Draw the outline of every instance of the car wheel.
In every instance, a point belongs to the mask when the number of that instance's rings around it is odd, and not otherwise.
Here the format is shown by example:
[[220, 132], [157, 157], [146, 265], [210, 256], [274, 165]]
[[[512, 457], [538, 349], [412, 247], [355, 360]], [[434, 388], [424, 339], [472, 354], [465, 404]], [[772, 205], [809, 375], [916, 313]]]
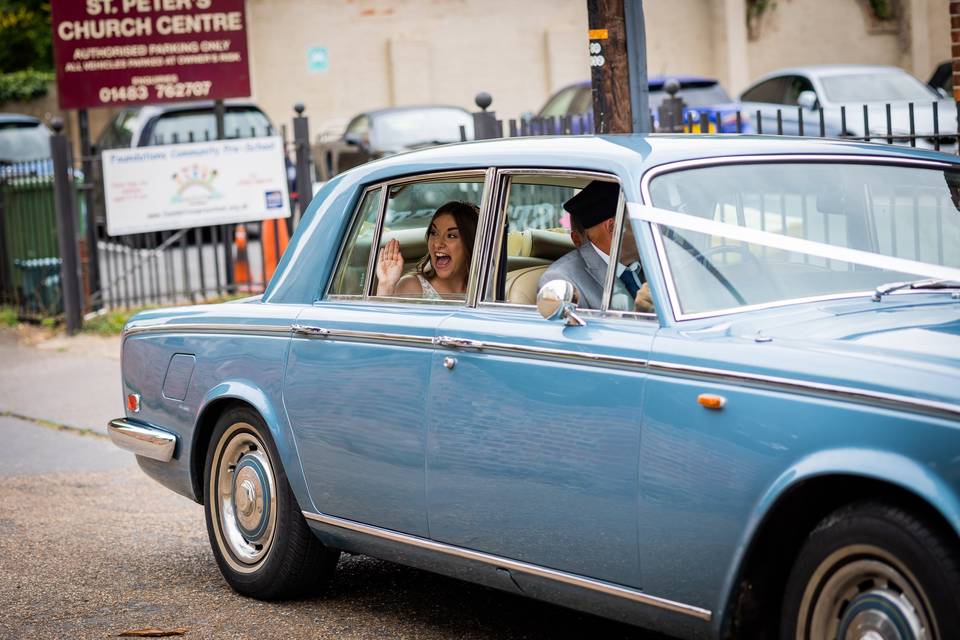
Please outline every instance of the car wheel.
[[824, 519], [808, 537], [788, 578], [781, 623], [781, 640], [810, 640], [860, 638], [875, 640], [946, 640], [960, 628], [960, 576], [956, 538], [944, 535], [905, 510], [883, 504], [866, 503], [842, 508]]
[[265, 600], [281, 599], [302, 595], [324, 584], [331, 577], [340, 553], [323, 545], [308, 528], [287, 480], [275, 446], [261, 417], [250, 409], [237, 407], [224, 412], [215, 426], [205, 462], [204, 497], [207, 531], [215, 558], [223, 575], [232, 588], [241, 594]]

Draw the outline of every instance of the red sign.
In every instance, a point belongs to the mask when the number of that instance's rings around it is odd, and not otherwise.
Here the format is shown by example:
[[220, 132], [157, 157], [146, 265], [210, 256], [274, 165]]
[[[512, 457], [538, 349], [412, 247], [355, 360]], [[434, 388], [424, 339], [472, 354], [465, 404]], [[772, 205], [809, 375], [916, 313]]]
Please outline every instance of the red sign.
[[244, 0], [61, 0], [51, 3], [54, 47], [60, 107], [66, 109], [250, 96], [250, 87]]

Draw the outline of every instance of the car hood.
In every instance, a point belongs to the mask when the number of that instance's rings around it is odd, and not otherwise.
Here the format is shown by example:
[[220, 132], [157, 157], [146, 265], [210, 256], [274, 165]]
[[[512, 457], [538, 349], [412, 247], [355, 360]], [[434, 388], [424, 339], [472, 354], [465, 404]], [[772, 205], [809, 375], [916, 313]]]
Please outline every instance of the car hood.
[[[887, 393], [960, 405], [960, 300], [952, 299], [950, 293], [888, 295], [879, 303], [866, 298], [801, 305], [789, 308], [759, 312], [739, 321], [713, 326], [689, 333], [687, 337], [700, 336], [717, 345], [717, 349], [701, 348], [698, 353], [715, 353], [712, 363], [700, 357], [696, 363], [689, 360], [681, 364], [696, 364], [746, 373]], [[686, 355], [693, 356], [696, 345]]]

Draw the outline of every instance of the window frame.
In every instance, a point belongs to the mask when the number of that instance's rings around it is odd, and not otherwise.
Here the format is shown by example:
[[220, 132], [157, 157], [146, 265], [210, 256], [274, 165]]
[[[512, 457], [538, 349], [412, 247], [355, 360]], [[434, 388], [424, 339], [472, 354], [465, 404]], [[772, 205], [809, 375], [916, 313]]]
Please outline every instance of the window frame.
[[[326, 301], [384, 304], [431, 304], [458, 307], [475, 307], [479, 282], [484, 276], [484, 257], [482, 249], [486, 244], [484, 236], [488, 214], [491, 188], [496, 170], [491, 168], [441, 171], [398, 177], [366, 185], [362, 190], [356, 202], [344, 235], [340, 242], [336, 259], [326, 286], [314, 304]], [[469, 271], [476, 276], [468, 279], [468, 286], [464, 300], [443, 300], [373, 295], [373, 289], [376, 261], [378, 254], [388, 202], [389, 190], [395, 186], [436, 181], [454, 182], [459, 178], [473, 178], [482, 177], [481, 199], [476, 238]], [[368, 193], [378, 188], [382, 189], [368, 258], [364, 291], [362, 295], [347, 295], [330, 293], [335, 277], [343, 259], [350, 232], [359, 221], [361, 206]]]
[[[483, 299], [483, 293], [499, 278], [500, 262], [500, 248], [503, 244], [506, 225], [506, 206], [509, 200], [510, 188], [515, 176], [575, 177], [614, 182], [621, 187], [610, 255], [619, 256], [623, 225], [628, 216], [623, 180], [615, 173], [592, 170], [537, 167], [539, 168], [510, 168], [498, 169], [496, 173], [497, 192], [491, 204], [494, 208], [490, 216], [490, 227], [485, 235], [488, 244], [486, 250], [491, 259], [487, 263], [477, 302], [477, 308], [511, 309], [535, 311], [537, 306]], [[608, 266], [604, 282], [603, 296], [600, 309], [577, 308], [577, 314], [589, 317], [618, 317], [639, 318], [657, 320], [657, 313], [624, 311], [608, 309], [616, 271]]]
[[[654, 179], [664, 174], [716, 166], [766, 164], [836, 164], [841, 163], [896, 166], [931, 169], [947, 169], [956, 168], [952, 164], [930, 159], [849, 153], [837, 154], [811, 154], [782, 153], [778, 154], [755, 154], [739, 156], [720, 156], [676, 161], [652, 167], [644, 172], [640, 180], [642, 204], [653, 206], [650, 187]], [[659, 224], [644, 222], [652, 234], [656, 255], [652, 257], [658, 264], [674, 322], [680, 322], [727, 316], [757, 310], [785, 307], [802, 303], [844, 299], [870, 295], [873, 291], [847, 292], [798, 298], [786, 298], [770, 302], [739, 306], [694, 313], [684, 313], [681, 308], [672, 273], [668, 262]]]

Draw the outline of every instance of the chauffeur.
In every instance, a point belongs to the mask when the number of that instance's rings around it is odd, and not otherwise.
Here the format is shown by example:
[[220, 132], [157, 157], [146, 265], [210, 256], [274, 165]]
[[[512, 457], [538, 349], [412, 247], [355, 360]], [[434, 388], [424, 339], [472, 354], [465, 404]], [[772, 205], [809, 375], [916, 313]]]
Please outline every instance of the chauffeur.
[[[580, 293], [579, 306], [583, 308], [600, 309], [605, 278], [613, 238], [620, 187], [616, 182], [593, 181], [563, 205], [574, 220], [574, 228], [581, 227], [587, 241], [581, 241], [575, 249], [554, 262], [542, 275], [539, 283], [541, 287], [550, 280], [561, 279], [572, 283]], [[626, 224], [620, 251], [620, 262], [617, 266], [617, 277], [614, 281], [614, 294], [628, 294], [633, 299], [636, 311], [652, 312], [653, 308], [648, 286], [644, 281], [631, 225]]]

